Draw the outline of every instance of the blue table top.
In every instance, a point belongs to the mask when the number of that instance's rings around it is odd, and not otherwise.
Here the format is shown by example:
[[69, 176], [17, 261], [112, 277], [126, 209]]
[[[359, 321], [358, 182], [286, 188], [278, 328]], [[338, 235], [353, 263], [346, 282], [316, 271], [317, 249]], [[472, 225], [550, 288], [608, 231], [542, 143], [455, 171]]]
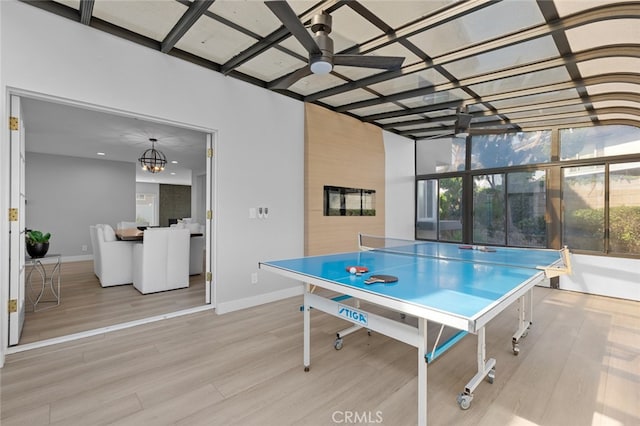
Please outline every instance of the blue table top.
[[[537, 266], [549, 266], [560, 260], [560, 252], [552, 250], [497, 248], [492, 252], [462, 249], [457, 244], [426, 243], [406, 247], [401, 250], [414, 253], [409, 255], [372, 250], [266, 262], [263, 264], [299, 275], [302, 281], [306, 277], [319, 279], [434, 310], [471, 318], [489, 307], [521, 285], [542, 272]], [[398, 282], [386, 284], [364, 284], [365, 279], [374, 274], [385, 274], [397, 276]], [[350, 274], [346, 268], [355, 265], [368, 267], [369, 271], [361, 275]], [[437, 255], [445, 258], [426, 257]]]

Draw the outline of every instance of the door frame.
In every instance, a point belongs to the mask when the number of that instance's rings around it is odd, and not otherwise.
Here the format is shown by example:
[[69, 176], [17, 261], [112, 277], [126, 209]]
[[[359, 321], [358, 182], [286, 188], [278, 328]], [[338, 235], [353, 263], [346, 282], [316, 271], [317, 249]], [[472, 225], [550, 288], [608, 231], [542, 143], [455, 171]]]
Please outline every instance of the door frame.
[[[206, 134], [215, 154], [207, 168], [207, 184], [210, 188], [206, 203], [213, 213], [217, 211], [217, 174], [218, 130], [176, 121], [169, 120], [101, 105], [97, 105], [35, 92], [28, 90], [8, 87], [5, 96], [5, 124], [11, 114], [10, 105], [11, 96], [40, 100], [132, 118], [198, 131]], [[7, 126], [0, 139], [0, 195], [1, 219], [0, 229], [7, 238], [0, 238], [0, 270], [5, 271], [0, 278], [0, 369], [4, 364], [6, 353], [18, 352], [15, 346], [10, 348], [8, 330], [8, 307], [10, 278], [8, 273], [10, 252], [8, 212], [10, 205], [9, 195], [11, 186], [9, 144], [10, 133]], [[212, 278], [205, 292], [205, 298], [203, 306], [194, 308], [194, 311], [205, 309], [215, 309], [217, 305], [216, 300], [215, 282], [217, 282], [217, 255], [216, 251], [217, 229], [217, 222], [213, 214], [211, 219], [206, 220], [206, 232], [210, 234], [205, 245], [208, 271], [212, 273]], [[107, 326], [108, 331], [116, 328]], [[7, 281], [5, 286], [2, 281]]]

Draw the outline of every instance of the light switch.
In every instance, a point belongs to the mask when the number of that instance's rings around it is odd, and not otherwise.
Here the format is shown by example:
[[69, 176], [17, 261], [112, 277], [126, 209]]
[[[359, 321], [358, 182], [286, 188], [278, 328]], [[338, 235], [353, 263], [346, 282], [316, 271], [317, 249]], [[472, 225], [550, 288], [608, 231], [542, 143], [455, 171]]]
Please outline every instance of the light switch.
[[249, 207], [249, 218], [252, 219], [256, 219], [257, 217], [256, 209], [255, 207], [251, 207], [250, 209]]

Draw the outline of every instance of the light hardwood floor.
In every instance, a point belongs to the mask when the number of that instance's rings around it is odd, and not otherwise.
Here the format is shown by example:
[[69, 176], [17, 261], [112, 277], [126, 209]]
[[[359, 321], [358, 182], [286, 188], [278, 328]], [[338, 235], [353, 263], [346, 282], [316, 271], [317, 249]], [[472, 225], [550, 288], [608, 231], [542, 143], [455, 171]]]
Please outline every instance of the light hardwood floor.
[[[336, 331], [344, 327], [344, 321], [312, 310], [312, 366], [307, 374], [302, 369], [302, 315], [299, 310], [302, 298], [298, 297], [220, 316], [209, 310], [62, 344], [9, 355], [1, 372], [1, 425], [41, 425], [313, 425], [350, 424], [344, 420], [351, 413], [368, 416], [371, 424], [414, 425], [417, 418], [416, 374], [416, 350], [382, 335], [359, 332], [346, 337], [343, 349], [337, 352], [332, 345]], [[475, 336], [469, 335], [428, 367], [429, 425], [640, 425], [640, 303], [543, 288], [535, 288], [535, 321], [527, 337], [521, 341], [519, 357], [512, 354], [510, 340], [517, 312], [512, 306], [492, 321], [487, 328], [487, 351], [498, 362], [495, 383], [483, 382], [476, 391], [470, 410], [461, 411], [455, 398], [475, 371]]]
[[[205, 290], [203, 274], [191, 276], [189, 288], [143, 295], [131, 285], [116, 286], [102, 288], [93, 271], [93, 261], [83, 261], [79, 262], [62, 262], [61, 301], [59, 306], [33, 312], [33, 308], [27, 303], [25, 322], [19, 345], [67, 335], [177, 311], [205, 304]], [[52, 303], [45, 303], [37, 307], [49, 307]], [[51, 300], [50, 293], [45, 293], [45, 298]], [[38, 284], [35, 274], [32, 283]], [[52, 269], [52, 265], [47, 265], [48, 272]]]

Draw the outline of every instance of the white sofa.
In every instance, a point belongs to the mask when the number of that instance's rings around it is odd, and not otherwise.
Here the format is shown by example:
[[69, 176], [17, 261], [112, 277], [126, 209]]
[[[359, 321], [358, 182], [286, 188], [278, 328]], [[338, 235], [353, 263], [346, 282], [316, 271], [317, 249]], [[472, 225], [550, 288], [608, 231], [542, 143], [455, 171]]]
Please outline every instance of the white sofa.
[[[189, 275], [197, 275], [203, 273], [203, 268], [205, 244], [205, 236], [191, 236], [190, 241], [190, 258]], [[195, 222], [191, 222], [191, 218], [186, 218], [175, 224], [170, 225], [171, 228], [178, 229], [188, 229], [191, 234], [204, 234], [205, 229], [203, 225]]]
[[189, 275], [197, 275], [203, 272], [204, 253], [205, 245], [205, 236], [192, 236], [190, 239], [190, 254]]
[[107, 224], [95, 225], [97, 253], [94, 252], [94, 267], [102, 287], [126, 284], [131, 284], [133, 281], [133, 250], [135, 243], [128, 241], [118, 241], [115, 236], [115, 232], [111, 226]]
[[143, 243], [136, 243], [133, 252], [133, 286], [143, 294], [189, 287], [189, 268], [190, 234], [188, 229], [166, 228], [149, 228], [145, 230]]
[[94, 274], [99, 277], [100, 266], [100, 262], [99, 247], [97, 243], [97, 225], [92, 225], [89, 227], [90, 231], [90, 238], [92, 247], [93, 259]]

